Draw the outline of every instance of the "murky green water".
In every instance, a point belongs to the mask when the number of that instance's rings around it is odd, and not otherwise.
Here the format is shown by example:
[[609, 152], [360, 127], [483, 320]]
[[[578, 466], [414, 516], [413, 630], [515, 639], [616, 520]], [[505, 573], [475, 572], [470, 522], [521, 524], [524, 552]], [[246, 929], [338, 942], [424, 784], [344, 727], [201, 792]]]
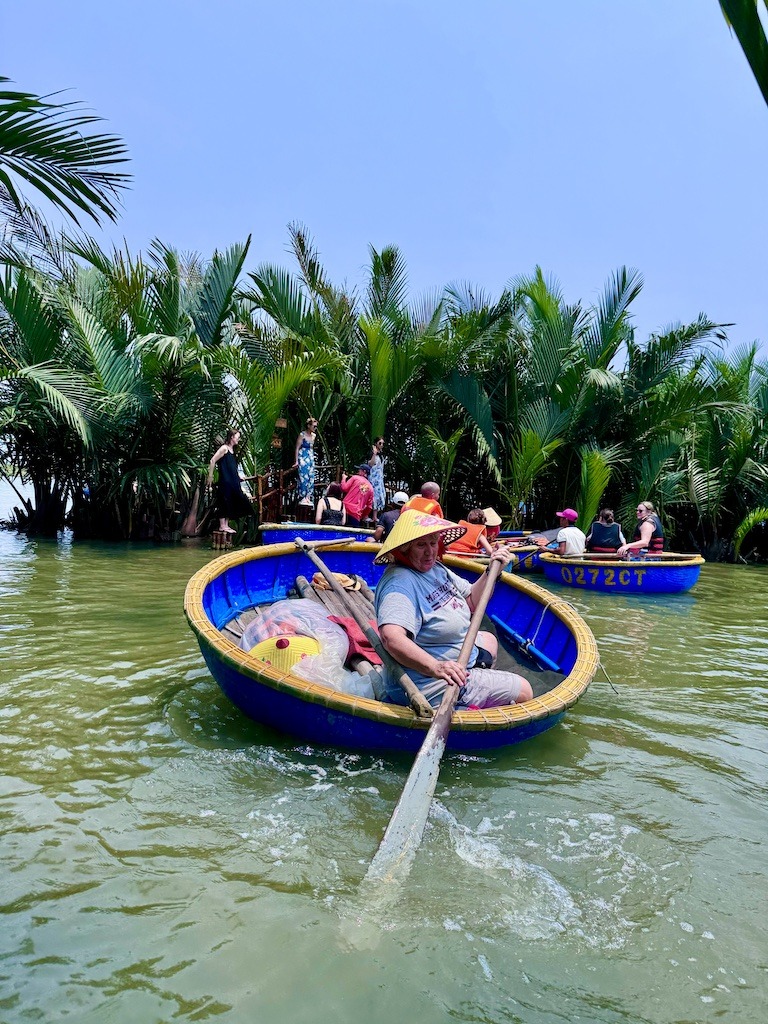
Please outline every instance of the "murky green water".
[[599, 678], [563, 725], [537, 740], [491, 758], [452, 757], [444, 763], [434, 815], [401, 900], [373, 909], [356, 891], [407, 773], [408, 759], [345, 754], [296, 744], [252, 725], [230, 707], [206, 672], [180, 609], [185, 582], [211, 551], [39, 543], [0, 533], [0, 722], [2, 729], [2, 841], [0, 857], [0, 1021], [156, 1022], [189, 1021], [389, 1024], [404, 1014], [422, 1024], [438, 1022], [755, 1022], [765, 1021], [767, 948], [766, 675], [768, 671], [768, 571], [707, 565], [693, 594], [657, 599], [572, 595], [597, 636], [617, 693]]

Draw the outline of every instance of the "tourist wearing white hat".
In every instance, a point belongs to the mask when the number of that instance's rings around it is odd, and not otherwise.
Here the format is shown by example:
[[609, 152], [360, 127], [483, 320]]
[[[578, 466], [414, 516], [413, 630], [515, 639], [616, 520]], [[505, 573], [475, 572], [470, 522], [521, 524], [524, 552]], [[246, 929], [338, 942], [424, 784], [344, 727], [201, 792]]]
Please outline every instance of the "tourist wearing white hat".
[[400, 515], [402, 507], [409, 499], [408, 493], [402, 491], [398, 491], [393, 494], [391, 501], [391, 508], [379, 516], [378, 523], [373, 536], [374, 542], [379, 542], [385, 539], [392, 530]]

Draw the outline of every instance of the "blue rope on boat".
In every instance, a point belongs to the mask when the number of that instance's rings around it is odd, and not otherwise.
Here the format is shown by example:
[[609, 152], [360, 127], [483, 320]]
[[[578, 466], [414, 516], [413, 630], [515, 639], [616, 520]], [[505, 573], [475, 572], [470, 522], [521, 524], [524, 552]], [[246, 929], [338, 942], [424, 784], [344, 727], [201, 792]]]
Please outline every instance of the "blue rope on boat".
[[540, 663], [540, 667], [543, 667], [559, 673], [562, 671], [559, 665], [551, 659], [534, 645], [531, 640], [525, 638], [514, 630], [506, 623], [495, 614], [490, 616], [492, 622], [516, 643], [521, 650], [532, 658]]

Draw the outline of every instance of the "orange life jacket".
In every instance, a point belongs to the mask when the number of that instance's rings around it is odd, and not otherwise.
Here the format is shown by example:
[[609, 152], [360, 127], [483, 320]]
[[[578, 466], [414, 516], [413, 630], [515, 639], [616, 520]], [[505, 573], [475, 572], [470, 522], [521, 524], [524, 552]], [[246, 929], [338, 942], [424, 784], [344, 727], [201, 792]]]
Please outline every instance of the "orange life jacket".
[[433, 499], [425, 498], [419, 495], [412, 498], [401, 508], [401, 512], [407, 509], [412, 509], [441, 518], [445, 518], [439, 502]]
[[483, 524], [474, 524], [464, 520], [460, 520], [458, 525], [466, 528], [467, 532], [462, 537], [448, 545], [446, 549], [449, 553], [456, 554], [477, 554], [480, 548], [479, 541], [480, 536], [486, 534], [486, 526]]

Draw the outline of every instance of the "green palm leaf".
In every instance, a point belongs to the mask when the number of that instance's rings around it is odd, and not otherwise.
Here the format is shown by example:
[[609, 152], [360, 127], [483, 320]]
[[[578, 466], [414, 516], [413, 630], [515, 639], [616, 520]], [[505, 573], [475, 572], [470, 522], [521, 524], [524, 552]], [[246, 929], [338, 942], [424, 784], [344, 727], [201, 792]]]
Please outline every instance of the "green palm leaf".
[[127, 187], [131, 175], [111, 168], [127, 161], [126, 147], [116, 136], [92, 133], [91, 126], [101, 120], [97, 116], [79, 112], [80, 106], [77, 102], [65, 102], [24, 92], [0, 90], [0, 190], [19, 212], [25, 205], [16, 186], [16, 179], [25, 181], [78, 224], [78, 213], [85, 213], [99, 223], [102, 214], [112, 220], [116, 220], [120, 190]]
[[737, 527], [734, 534], [734, 558], [739, 559], [741, 548], [748, 533], [756, 526], [768, 520], [768, 507], [760, 507], [749, 512]]
[[579, 448], [581, 466], [580, 473], [580, 491], [578, 499], [579, 521], [586, 533], [600, 508], [604, 493], [611, 479], [614, 468], [625, 461], [625, 455], [621, 446], [616, 445], [603, 449], [588, 445]]

